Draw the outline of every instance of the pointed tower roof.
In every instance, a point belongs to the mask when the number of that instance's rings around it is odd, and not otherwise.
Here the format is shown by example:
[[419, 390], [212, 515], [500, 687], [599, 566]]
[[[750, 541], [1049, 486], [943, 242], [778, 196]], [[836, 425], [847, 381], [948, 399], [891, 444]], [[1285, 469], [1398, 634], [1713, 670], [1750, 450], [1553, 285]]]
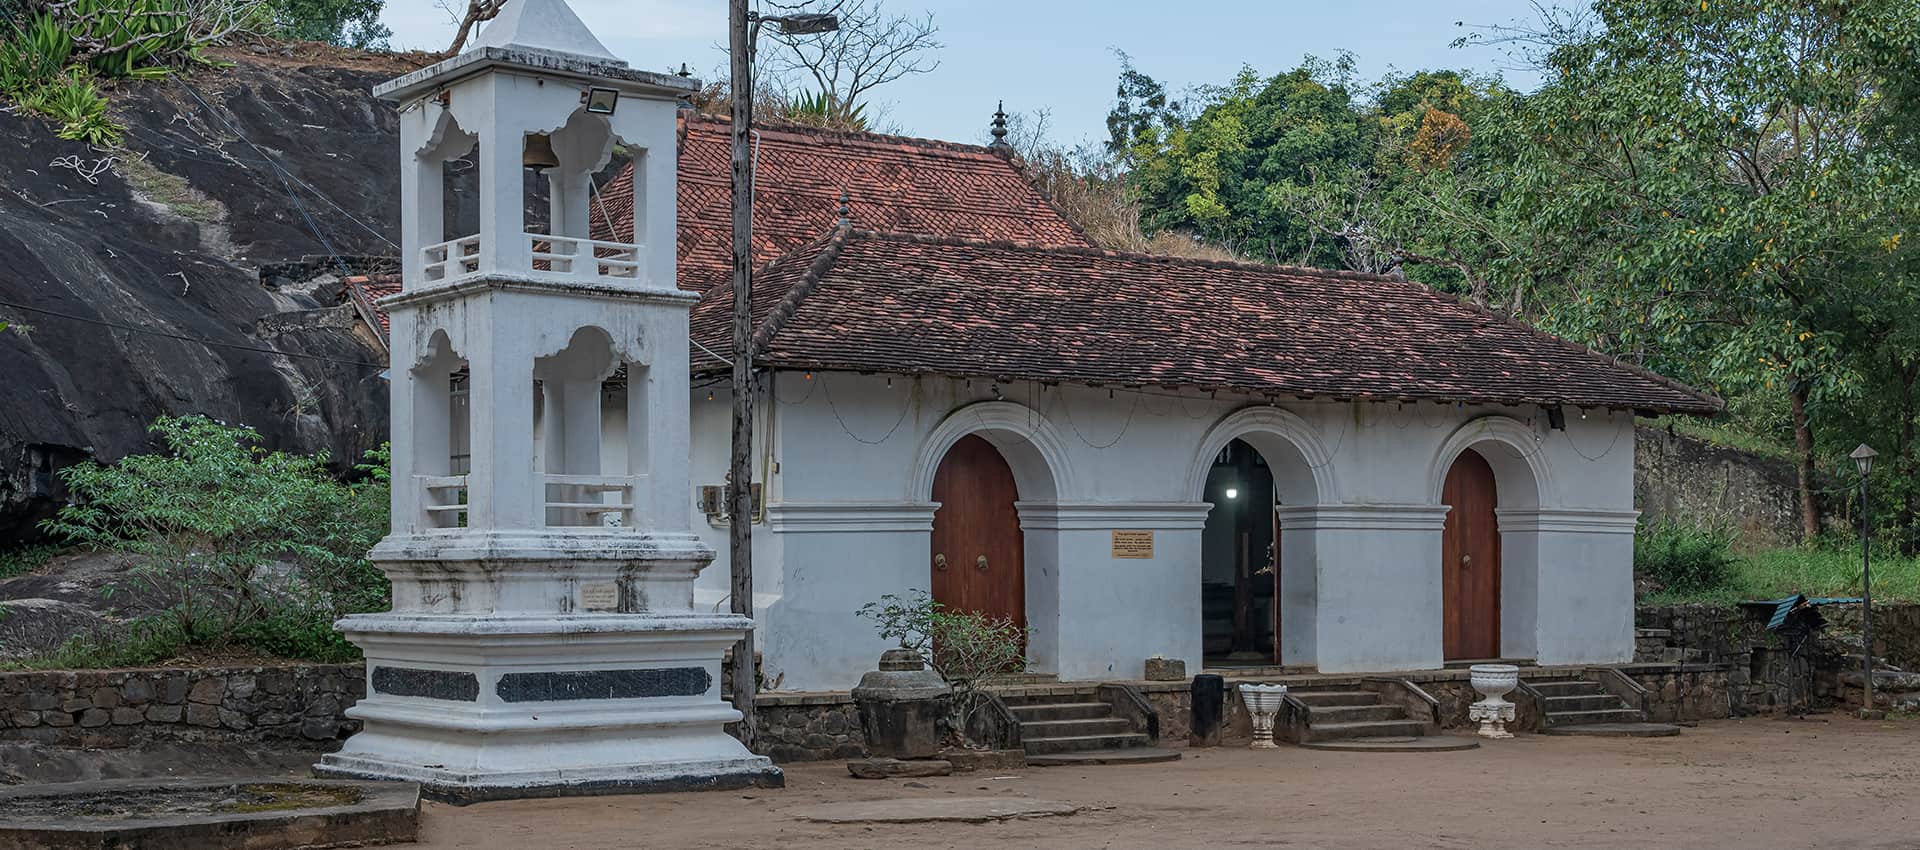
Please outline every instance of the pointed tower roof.
[[374, 86], [374, 95], [399, 104], [489, 70], [505, 69], [576, 80], [651, 97], [676, 97], [700, 90], [700, 81], [669, 74], [638, 70], [613, 55], [563, 0], [511, 0], [464, 51], [423, 68]]
[[505, 5], [499, 16], [485, 26], [468, 50], [473, 51], [488, 47], [537, 50], [586, 57], [603, 62], [626, 65], [602, 44], [564, 0], [514, 0]]

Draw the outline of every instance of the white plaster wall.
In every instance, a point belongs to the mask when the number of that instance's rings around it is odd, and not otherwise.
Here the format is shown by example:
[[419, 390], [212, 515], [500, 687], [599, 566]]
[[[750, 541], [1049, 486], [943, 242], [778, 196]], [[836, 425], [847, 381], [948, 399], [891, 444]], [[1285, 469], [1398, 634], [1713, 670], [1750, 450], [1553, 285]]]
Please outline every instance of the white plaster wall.
[[[1145, 657], [1158, 653], [1199, 663], [1202, 487], [1213, 456], [1238, 421], [1283, 421], [1302, 451], [1278, 458], [1276, 424], [1251, 439], [1273, 465], [1282, 500], [1295, 506], [1283, 544], [1283, 646], [1289, 663], [1316, 663], [1327, 672], [1429, 668], [1440, 666], [1440, 482], [1457, 451], [1472, 445], [1494, 457], [1504, 510], [1533, 511], [1510, 535], [1529, 534], [1538, 546], [1529, 565], [1526, 544], [1507, 543], [1503, 634], [1509, 652], [1526, 648], [1555, 663], [1621, 660], [1631, 654], [1632, 420], [1630, 414], [1568, 409], [1568, 430], [1552, 431], [1534, 408], [1293, 402], [1152, 390], [1150, 395], [1083, 387], [1047, 387], [941, 378], [782, 373], [772, 383], [771, 426], [758, 429], [771, 501], [772, 526], [756, 526], [754, 558], [767, 673], [789, 689], [849, 688], [884, 647], [853, 611], [869, 600], [929, 587], [930, 472], [945, 447], [930, 444], [976, 427], [1007, 456], [1021, 488], [1032, 666], [1070, 679], [1137, 677]], [[727, 394], [693, 392], [694, 484], [721, 482], [726, 463]], [[1117, 561], [1110, 555], [1110, 532], [1117, 527], [1156, 531], [1155, 558]], [[702, 600], [725, 595], [725, 533], [696, 516], [693, 525], [722, 556], [700, 579]], [[1309, 506], [1298, 497], [1301, 487], [1316, 492]]]

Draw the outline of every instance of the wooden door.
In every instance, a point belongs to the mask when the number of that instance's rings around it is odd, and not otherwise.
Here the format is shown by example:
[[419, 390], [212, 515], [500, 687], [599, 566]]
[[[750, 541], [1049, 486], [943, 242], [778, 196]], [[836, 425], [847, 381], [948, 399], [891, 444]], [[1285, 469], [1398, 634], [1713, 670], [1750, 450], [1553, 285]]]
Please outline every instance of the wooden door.
[[1450, 507], [1445, 519], [1442, 554], [1444, 627], [1443, 645], [1445, 659], [1492, 659], [1500, 656], [1500, 539], [1495, 512], [1497, 500], [1494, 473], [1484, 457], [1468, 449], [1452, 465], [1443, 484], [1443, 502]]
[[1016, 624], [1025, 627], [1023, 538], [1014, 504], [1019, 494], [1010, 467], [994, 446], [978, 436], [969, 435], [956, 442], [943, 459], [935, 475], [932, 498], [940, 504], [933, 519], [931, 582], [933, 599], [951, 608], [1009, 618]]

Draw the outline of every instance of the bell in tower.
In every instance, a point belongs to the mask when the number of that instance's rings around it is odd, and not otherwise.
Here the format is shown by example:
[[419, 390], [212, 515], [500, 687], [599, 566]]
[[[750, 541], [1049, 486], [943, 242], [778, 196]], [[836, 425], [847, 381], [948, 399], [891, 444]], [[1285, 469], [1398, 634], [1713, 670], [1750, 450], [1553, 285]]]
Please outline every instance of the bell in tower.
[[[392, 319], [392, 527], [370, 558], [393, 581], [392, 611], [346, 617], [338, 626], [366, 654], [367, 697], [349, 711], [364, 728], [315, 768], [324, 775], [417, 781], [432, 797], [461, 802], [507, 797], [780, 784], [781, 772], [723, 731], [741, 715], [720, 699], [721, 656], [752, 624], [749, 618], [693, 611], [693, 582], [714, 554], [691, 533], [679, 498], [688, 490], [688, 295], [675, 286], [676, 103], [697, 81], [632, 69], [609, 53], [562, 0], [514, 0], [468, 50], [374, 89], [398, 108], [401, 131], [402, 291], [382, 303]], [[593, 179], [617, 153], [632, 159], [633, 232], [592, 239]], [[445, 217], [448, 162], [472, 154], [478, 161], [478, 227], [459, 228]], [[529, 171], [546, 182], [547, 209], [528, 211]]]

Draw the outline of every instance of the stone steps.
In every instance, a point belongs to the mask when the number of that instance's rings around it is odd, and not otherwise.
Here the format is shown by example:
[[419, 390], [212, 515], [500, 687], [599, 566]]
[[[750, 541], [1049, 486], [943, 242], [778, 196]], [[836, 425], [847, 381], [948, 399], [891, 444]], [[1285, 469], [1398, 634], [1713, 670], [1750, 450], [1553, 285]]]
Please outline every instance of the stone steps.
[[1034, 722], [1043, 722], [1105, 718], [1111, 715], [1112, 707], [1104, 703], [1092, 702], [1058, 702], [1049, 703], [1009, 704], [1010, 710], [1023, 725]]
[[1384, 703], [1379, 693], [1369, 690], [1356, 690], [1348, 688], [1332, 687], [1322, 690], [1292, 690], [1288, 697], [1306, 708], [1305, 724], [1300, 734], [1300, 744], [1320, 744], [1358, 739], [1424, 737], [1427, 733], [1427, 724], [1410, 718], [1404, 706]]
[[1136, 747], [1152, 747], [1152, 741], [1146, 734], [1132, 733], [1031, 738], [1025, 737], [1023, 725], [1022, 746], [1030, 756], [1094, 750], [1112, 750]]
[[1099, 764], [1141, 763], [1177, 759], [1180, 753], [1159, 750], [1150, 734], [1135, 730], [1132, 720], [1116, 715], [1114, 706], [1095, 697], [1097, 692], [1090, 689], [1084, 692], [1043, 692], [1028, 694], [1003, 694], [1002, 698], [1019, 723], [1022, 747], [1030, 765]]
[[1403, 707], [1395, 705], [1320, 705], [1311, 707], [1310, 712], [1315, 725], [1381, 721], [1407, 720], [1407, 715]]
[[1612, 709], [1565, 712], [1549, 712], [1552, 727], [1600, 723], [1628, 723], [1641, 722], [1645, 720], [1640, 711], [1626, 708], [1624, 702], [1619, 702], [1617, 707]]
[[1555, 734], [1650, 734], [1644, 730], [1658, 728], [1653, 734], [1677, 734], [1677, 727], [1646, 723], [1645, 714], [1597, 682], [1585, 679], [1561, 679], [1528, 684], [1540, 696], [1544, 715], [1544, 731]]
[[1300, 702], [1312, 708], [1339, 706], [1366, 706], [1377, 705], [1381, 702], [1377, 693], [1369, 691], [1329, 690], [1327, 691], [1291, 691], [1290, 695]]
[[1368, 721], [1337, 723], [1320, 723], [1310, 722], [1304, 733], [1303, 741], [1309, 743], [1360, 738], [1403, 737], [1416, 737], [1425, 736], [1426, 724], [1410, 719], [1394, 720]]
[[1553, 714], [1572, 712], [1614, 709], [1622, 706], [1622, 700], [1611, 694], [1599, 695], [1557, 696], [1544, 697], [1544, 710]]
[[1596, 682], [1582, 679], [1557, 679], [1528, 684], [1543, 697], [1609, 695], [1609, 693]]
[[1035, 721], [1029, 722], [1023, 719], [1021, 725], [1023, 740], [1030, 735], [1040, 739], [1125, 734], [1131, 731], [1129, 723], [1123, 719], [1114, 717]]

